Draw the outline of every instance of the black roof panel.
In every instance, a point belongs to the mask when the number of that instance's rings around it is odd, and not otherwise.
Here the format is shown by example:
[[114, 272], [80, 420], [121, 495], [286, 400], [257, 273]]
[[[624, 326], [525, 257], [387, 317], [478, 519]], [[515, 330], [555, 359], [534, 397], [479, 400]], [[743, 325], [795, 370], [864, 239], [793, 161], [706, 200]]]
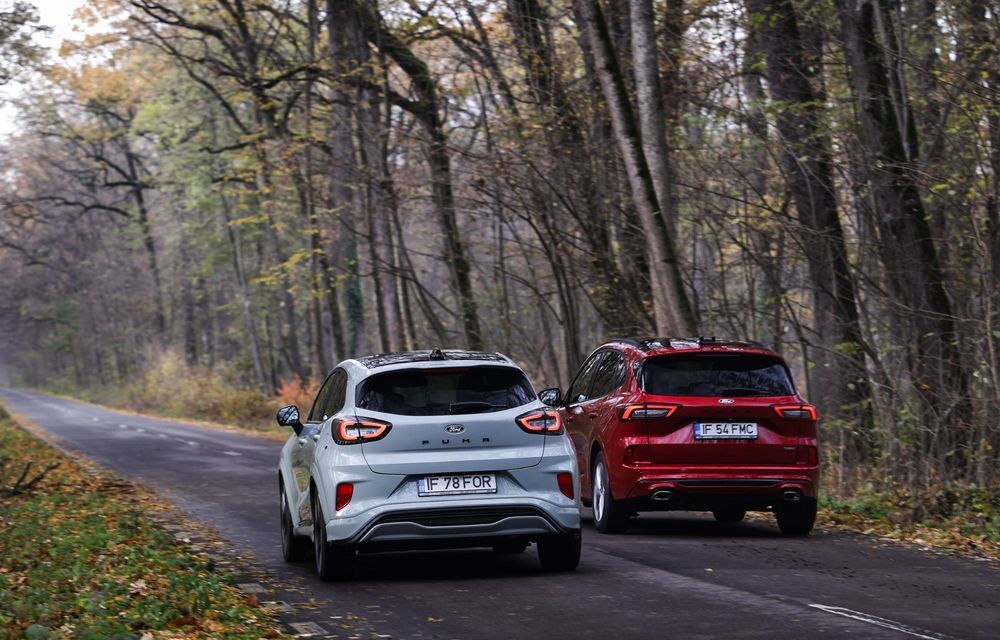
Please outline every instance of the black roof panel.
[[507, 357], [500, 353], [462, 350], [425, 350], [387, 353], [374, 355], [358, 358], [358, 362], [370, 369], [397, 364], [433, 361], [452, 361], [475, 360], [493, 361], [506, 364], [511, 362]]
[[753, 341], [742, 341], [718, 339], [714, 337], [683, 338], [675, 337], [667, 338], [618, 338], [608, 341], [626, 343], [645, 351], [682, 346], [697, 347], [706, 346], [766, 348], [763, 344]]

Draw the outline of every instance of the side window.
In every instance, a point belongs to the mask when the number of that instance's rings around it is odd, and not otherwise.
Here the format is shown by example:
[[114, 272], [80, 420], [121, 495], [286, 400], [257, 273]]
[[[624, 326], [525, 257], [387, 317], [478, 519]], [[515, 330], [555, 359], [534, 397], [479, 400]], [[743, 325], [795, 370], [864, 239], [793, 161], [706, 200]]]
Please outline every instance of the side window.
[[594, 376], [594, 381], [589, 395], [592, 399], [607, 395], [619, 387], [624, 382], [626, 369], [624, 355], [615, 351], [609, 351], [607, 356], [598, 367]]
[[595, 354], [584, 364], [570, 388], [567, 394], [567, 403], [573, 404], [585, 401], [589, 398], [589, 391], [592, 381], [601, 361], [604, 359], [608, 352], [603, 351]]
[[333, 385], [334, 374], [330, 374], [325, 381], [317, 395], [308, 417], [308, 422], [318, 422], [323, 420], [322, 416], [325, 405]]
[[331, 374], [329, 382], [330, 389], [328, 397], [324, 400], [324, 409], [320, 419], [324, 420], [336, 414], [342, 410], [344, 406], [346, 398], [346, 389], [348, 377], [346, 371], [338, 368]]

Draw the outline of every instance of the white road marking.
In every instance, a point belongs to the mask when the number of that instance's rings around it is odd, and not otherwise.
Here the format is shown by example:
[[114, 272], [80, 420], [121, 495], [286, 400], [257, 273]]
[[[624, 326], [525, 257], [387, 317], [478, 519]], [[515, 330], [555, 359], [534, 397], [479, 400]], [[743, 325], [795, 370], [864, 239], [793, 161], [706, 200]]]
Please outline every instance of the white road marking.
[[126, 429], [129, 428], [129, 425], [125, 424], [119, 424], [118, 427], [122, 429]]
[[241, 456], [243, 455], [237, 452], [227, 450], [222, 452], [223, 454], [231, 456]]
[[926, 640], [947, 640], [947, 636], [924, 630], [919, 629], [897, 622], [869, 614], [841, 607], [816, 604], [809, 604], [809, 606], [826, 612], [856, 620]]
[[198, 444], [198, 442], [194, 441], [185, 441], [188, 445], [193, 446], [197, 446]]
[[96, 422], [100, 422], [100, 419], [95, 417], [92, 417], [92, 421]]
[[161, 438], [167, 438], [169, 437], [165, 434], [161, 434], [163, 433], [159, 434], [156, 435]]
[[146, 431], [142, 428], [138, 428], [137, 426], [136, 431], [139, 432], [144, 432]]

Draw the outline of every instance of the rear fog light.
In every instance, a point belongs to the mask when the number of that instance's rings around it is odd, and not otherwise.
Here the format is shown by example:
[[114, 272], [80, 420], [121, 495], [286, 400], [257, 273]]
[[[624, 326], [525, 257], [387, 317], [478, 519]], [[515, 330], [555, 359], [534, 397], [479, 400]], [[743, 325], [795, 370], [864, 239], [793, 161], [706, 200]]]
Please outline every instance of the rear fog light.
[[572, 473], [564, 472], [557, 475], [557, 480], [560, 491], [571, 500], [574, 499], [574, 490]]
[[339, 511], [346, 507], [350, 502], [353, 496], [353, 484], [349, 483], [341, 483], [337, 485], [336, 494], [336, 510]]

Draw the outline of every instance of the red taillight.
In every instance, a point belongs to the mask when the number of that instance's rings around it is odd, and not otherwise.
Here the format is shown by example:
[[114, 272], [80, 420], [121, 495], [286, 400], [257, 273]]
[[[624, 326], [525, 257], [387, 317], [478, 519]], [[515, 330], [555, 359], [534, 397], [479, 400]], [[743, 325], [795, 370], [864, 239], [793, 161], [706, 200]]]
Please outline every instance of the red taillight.
[[537, 410], [518, 416], [515, 420], [518, 425], [525, 431], [530, 433], [554, 435], [562, 432], [562, 421], [557, 413], [541, 410]]
[[335, 504], [337, 512], [341, 510], [349, 504], [353, 495], [353, 484], [349, 483], [341, 483], [337, 485], [336, 494], [336, 502]]
[[334, 440], [339, 444], [345, 445], [377, 440], [383, 438], [392, 427], [391, 423], [369, 418], [357, 418], [353, 419], [342, 419], [335, 421], [333, 431]]
[[574, 499], [574, 487], [572, 474], [567, 472], [563, 472], [558, 474], [557, 475], [557, 480], [560, 491], [569, 499]]
[[814, 406], [806, 404], [791, 404], [789, 405], [774, 405], [773, 408], [780, 417], [791, 420], [817, 421], [817, 413]]
[[669, 404], [658, 404], [644, 403], [642, 404], [632, 404], [621, 407], [621, 414], [622, 420], [630, 420], [668, 417], [677, 411], [681, 405]]

